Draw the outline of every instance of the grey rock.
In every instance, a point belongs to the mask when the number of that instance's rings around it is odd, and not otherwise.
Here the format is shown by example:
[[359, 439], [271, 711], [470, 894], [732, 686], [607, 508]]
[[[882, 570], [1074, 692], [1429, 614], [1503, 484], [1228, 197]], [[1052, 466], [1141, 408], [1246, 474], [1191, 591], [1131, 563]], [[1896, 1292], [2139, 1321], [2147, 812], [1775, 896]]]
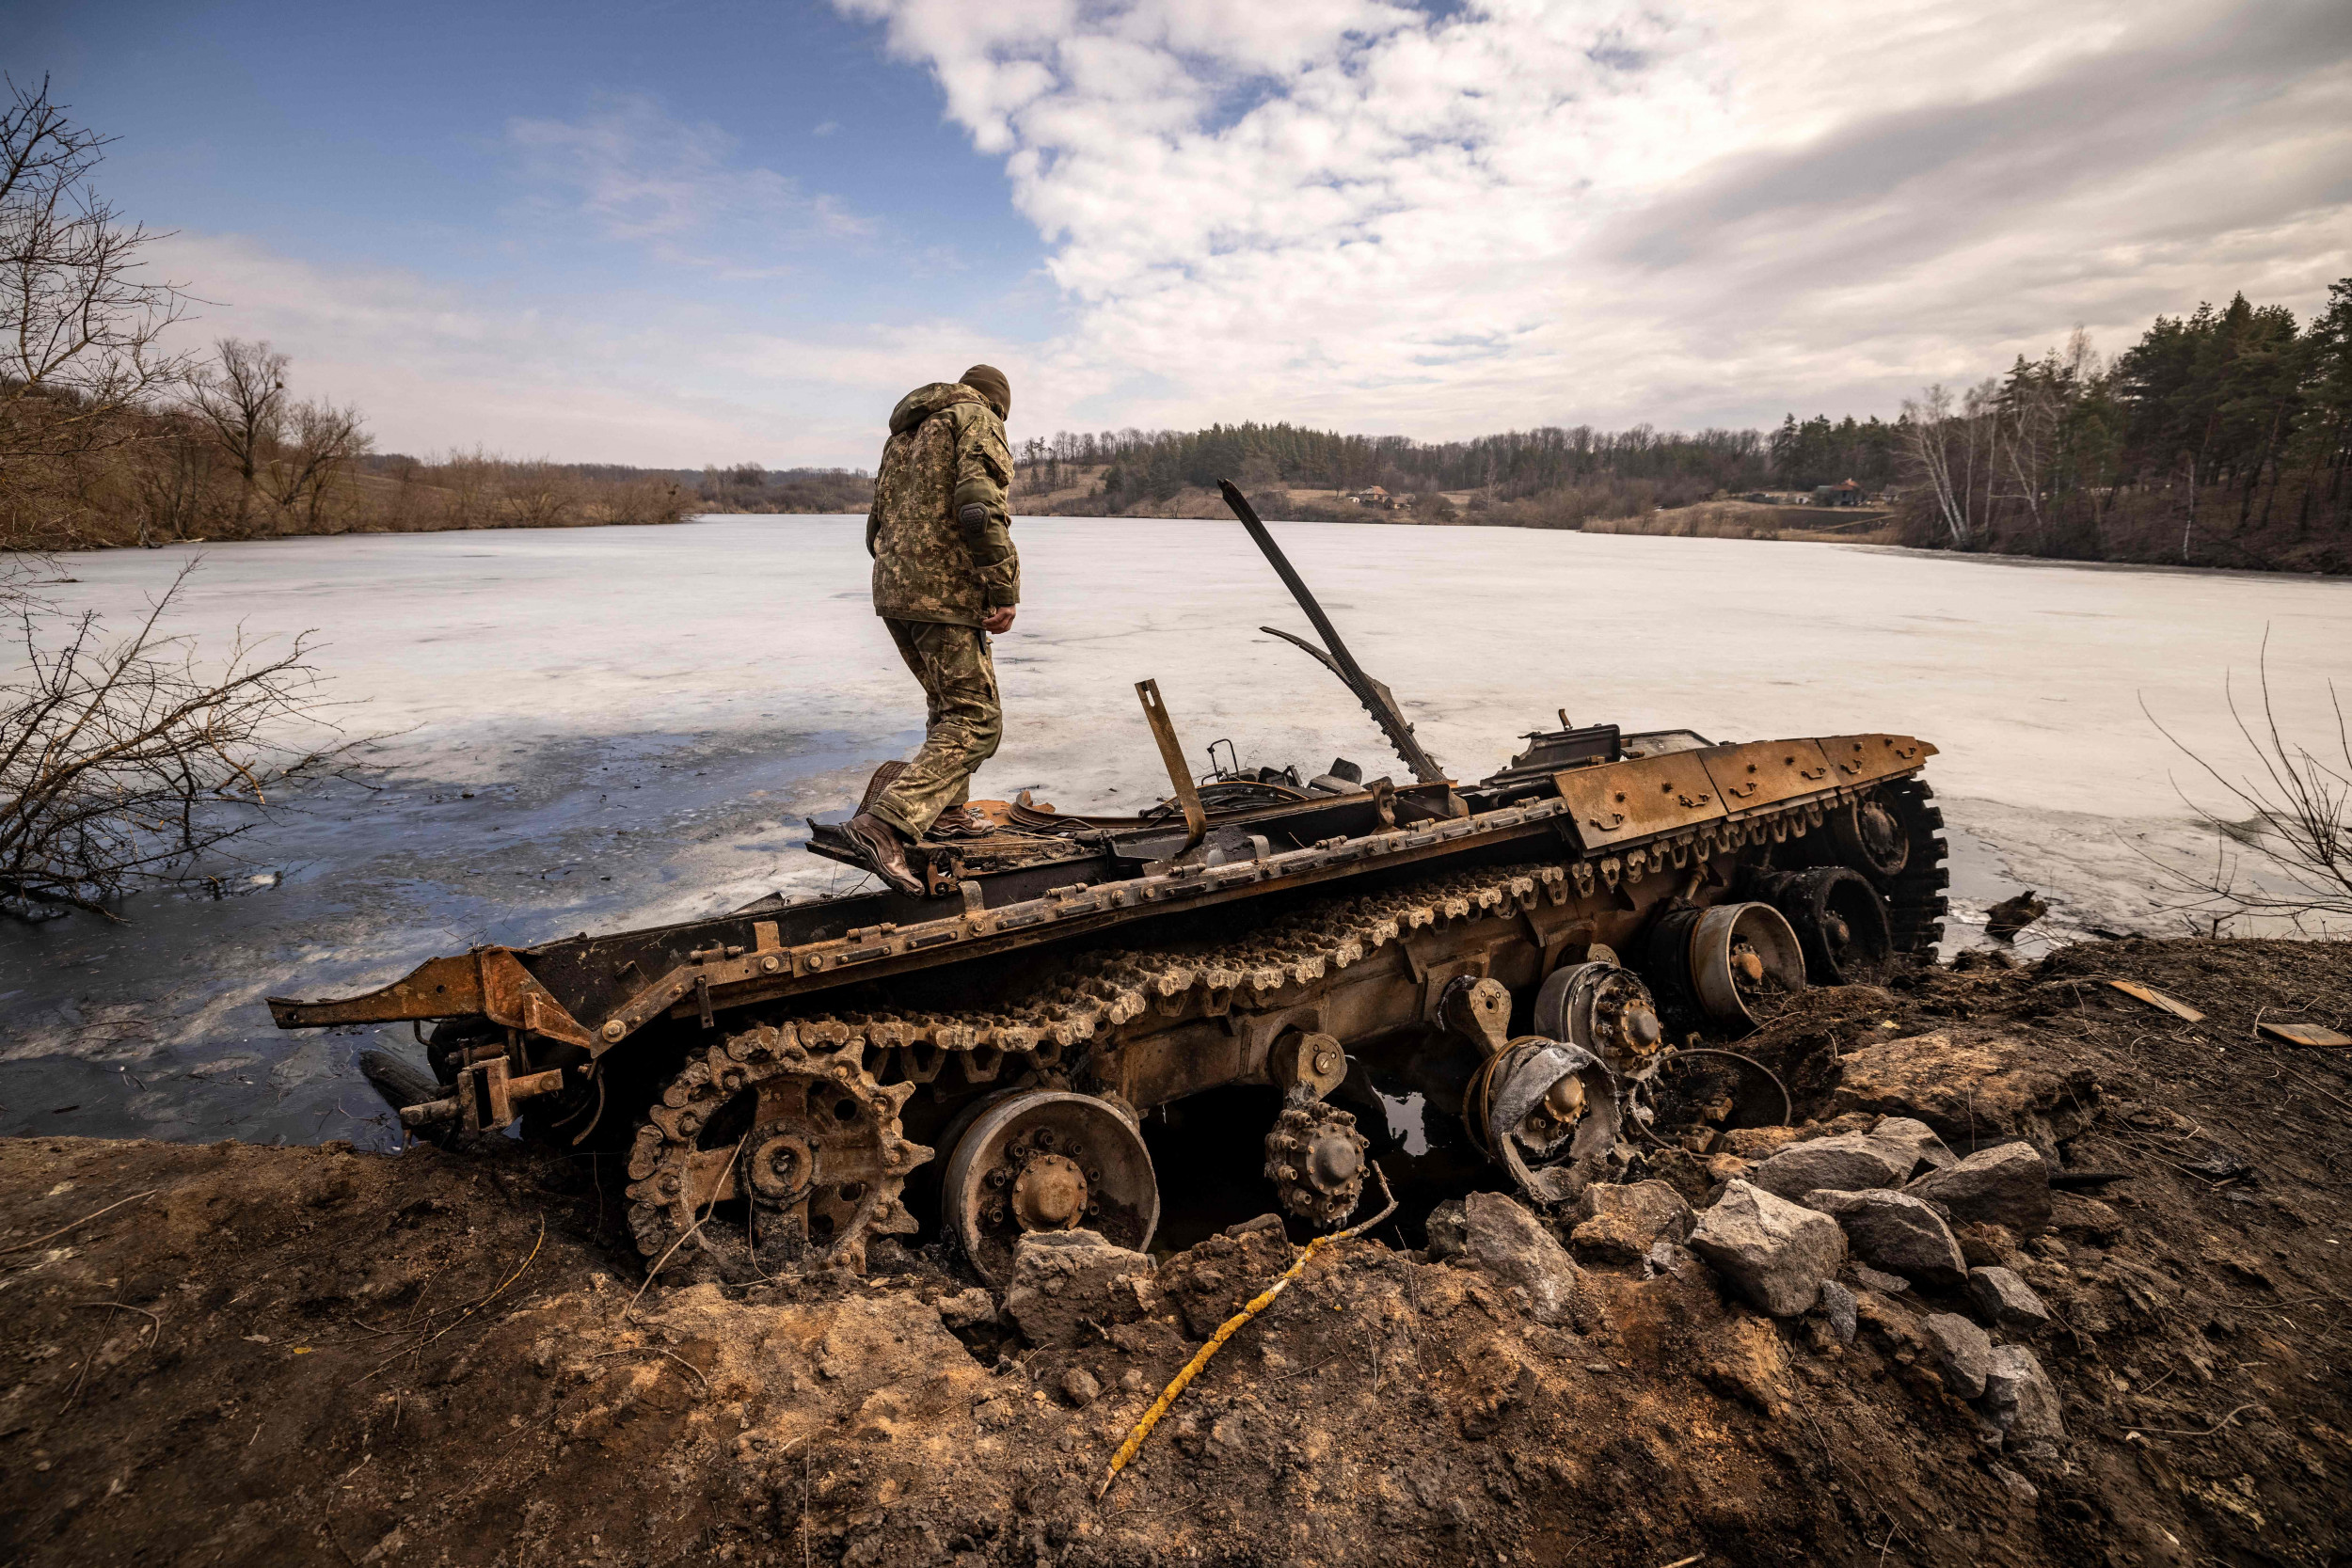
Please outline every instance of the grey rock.
[[1994, 1464], [1990, 1466], [1990, 1472], [2009, 1495], [2024, 1506], [2031, 1507], [2038, 1503], [2040, 1491], [2024, 1477], [2001, 1465]]
[[1958, 1243], [1941, 1215], [1925, 1201], [1908, 1194], [1883, 1190], [1862, 1192], [1814, 1191], [1804, 1196], [1804, 1206], [1831, 1215], [1844, 1227], [1852, 1254], [1870, 1265], [1895, 1273], [1914, 1282], [1936, 1288], [1957, 1288], [1964, 1281], [1966, 1266]]
[[1061, 1380], [1061, 1388], [1065, 1402], [1073, 1408], [1083, 1409], [1091, 1404], [1101, 1392], [1101, 1386], [1098, 1380], [1083, 1367], [1073, 1367], [1066, 1371]]
[[1834, 1277], [1846, 1257], [1846, 1237], [1835, 1221], [1742, 1180], [1728, 1182], [1721, 1198], [1700, 1217], [1689, 1240], [1689, 1247], [1714, 1267], [1741, 1295], [1772, 1316], [1792, 1317], [1810, 1309], [1820, 1298], [1821, 1281]]
[[1428, 1254], [1433, 1261], [1441, 1261], [1460, 1254], [1465, 1244], [1464, 1205], [1460, 1199], [1446, 1199], [1434, 1206], [1425, 1223]]
[[1527, 1291], [1530, 1314], [1539, 1322], [1553, 1325], [1570, 1317], [1579, 1270], [1553, 1234], [1537, 1216], [1511, 1197], [1496, 1193], [1473, 1193], [1463, 1198], [1463, 1253], [1507, 1288], [1518, 1287]]
[[1746, 1180], [1758, 1188], [1792, 1201], [1812, 1190], [1852, 1191], [1894, 1187], [1906, 1179], [1916, 1161], [1868, 1134], [1856, 1132], [1829, 1136], [1786, 1146], [1753, 1166]]
[[1858, 1331], [1857, 1301], [1852, 1292], [1835, 1280], [1823, 1280], [1820, 1286], [1819, 1308], [1841, 1345], [1851, 1345]]
[[2003, 1345], [1994, 1349], [1981, 1404], [1987, 1415], [2003, 1429], [2011, 1449], [2058, 1441], [2066, 1437], [2059, 1394], [2033, 1353], [2020, 1346]]
[[1957, 1314], [1940, 1313], [1925, 1317], [1920, 1325], [1935, 1365], [1947, 1389], [1961, 1398], [1972, 1401], [1983, 1396], [1994, 1349], [1986, 1332], [1973, 1322]]
[[1947, 1168], [1958, 1163], [1958, 1158], [1927, 1123], [1909, 1117], [1886, 1117], [1867, 1135], [1896, 1156], [1910, 1162], [1895, 1184], [1907, 1180], [1923, 1165], [1935, 1169]]
[[1891, 1295], [1906, 1292], [1911, 1289], [1911, 1282], [1905, 1278], [1858, 1262], [1853, 1269], [1856, 1281], [1864, 1288], [1881, 1294]]
[[1547, 1207], [1556, 1207], [1573, 1203], [1591, 1183], [1591, 1175], [1580, 1166], [1564, 1164], [1537, 1168], [1532, 1171], [1525, 1189], [1531, 1196]]
[[1685, 1245], [1677, 1242], [1661, 1239], [1652, 1244], [1644, 1257], [1646, 1277], [1670, 1276], [1683, 1283], [1694, 1285], [1706, 1282], [1708, 1276], [1704, 1263]]
[[1996, 1266], [1970, 1268], [1966, 1287], [1971, 1300], [1986, 1322], [1994, 1327], [2013, 1333], [2029, 1334], [2048, 1324], [2050, 1313], [2036, 1291], [2010, 1268]]
[[2057, 1481], [2073, 1473], [2074, 1467], [2055, 1442], [2044, 1439], [2011, 1448], [2009, 1456], [2019, 1464], [2029, 1475], [2038, 1476], [2045, 1481]]
[[1910, 1183], [1906, 1191], [1945, 1210], [1956, 1223], [1987, 1223], [2002, 1226], [2017, 1236], [2029, 1236], [2047, 1227], [2053, 1212], [2047, 1164], [2030, 1145], [2020, 1142], [1981, 1149], [1946, 1169], [1935, 1171]]
[[1238, 1239], [1258, 1231], [1269, 1231], [1278, 1235], [1287, 1235], [1285, 1223], [1280, 1213], [1270, 1212], [1224, 1228], [1222, 1233], [1227, 1237]]
[[1654, 1180], [1628, 1185], [1596, 1183], [1586, 1188], [1573, 1208], [1569, 1243], [1581, 1254], [1607, 1261], [1638, 1262], [1658, 1242], [1680, 1243], [1689, 1235], [1694, 1219], [1689, 1205], [1669, 1183]]
[[2005, 1227], [1980, 1222], [1953, 1224], [1954, 1236], [1960, 1243], [1963, 1256], [1972, 1266], [2006, 1266], [2019, 1254], [2017, 1240]]
[[975, 1286], [955, 1295], [942, 1298], [935, 1306], [944, 1324], [953, 1332], [966, 1329], [993, 1321], [997, 1314], [996, 1303], [986, 1290]]
[[1021, 1238], [1002, 1312], [1032, 1345], [1069, 1345], [1081, 1341], [1089, 1323], [1096, 1327], [1140, 1320], [1158, 1304], [1154, 1264], [1149, 1256], [1115, 1246], [1094, 1231], [1079, 1230], [1031, 1233]]

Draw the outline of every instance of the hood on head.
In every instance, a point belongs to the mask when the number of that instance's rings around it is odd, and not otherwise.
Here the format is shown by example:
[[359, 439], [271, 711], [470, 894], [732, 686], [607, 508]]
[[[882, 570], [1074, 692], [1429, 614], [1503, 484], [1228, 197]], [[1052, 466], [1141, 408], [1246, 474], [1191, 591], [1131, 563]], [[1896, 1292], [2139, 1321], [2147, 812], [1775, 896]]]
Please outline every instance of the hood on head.
[[986, 400], [975, 388], [957, 383], [931, 383], [916, 388], [904, 396], [894, 408], [889, 422], [890, 433], [894, 436], [912, 430], [929, 418], [959, 403], [985, 404]]

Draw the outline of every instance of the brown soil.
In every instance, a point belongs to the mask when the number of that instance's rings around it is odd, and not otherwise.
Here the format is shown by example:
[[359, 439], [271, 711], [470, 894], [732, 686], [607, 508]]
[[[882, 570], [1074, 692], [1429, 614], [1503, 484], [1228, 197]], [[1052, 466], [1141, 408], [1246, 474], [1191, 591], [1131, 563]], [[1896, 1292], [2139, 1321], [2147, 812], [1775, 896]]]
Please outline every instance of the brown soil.
[[[0, 1144], [0, 1297], [9, 1377], [0, 1399], [0, 1560], [17, 1563], [1258, 1562], [1767, 1563], [2339, 1563], [2352, 1557], [2352, 1413], [2343, 1364], [2350, 1214], [2336, 1166], [2352, 1085], [2344, 1053], [2263, 1044], [2257, 1013], [2352, 1026], [2352, 946], [2134, 941], [2068, 949], [2030, 970], [1935, 971], [1902, 990], [1816, 992], [1749, 1047], [1789, 1071], [1804, 1109], [1832, 1114], [1830, 1049], [1933, 1031], [2022, 1041], [2060, 1099], [2045, 1118], [2074, 1181], [2052, 1231], [2012, 1256], [2061, 1321], [2033, 1342], [2062, 1392], [2069, 1442], [2043, 1455], [2002, 1454], [1918, 1364], [1914, 1297], [1865, 1295], [1862, 1337], [1844, 1348], [1818, 1318], [1777, 1323], [1727, 1301], [1703, 1269], [1584, 1268], [1571, 1322], [1544, 1327], [1486, 1274], [1362, 1240], [1323, 1259], [1211, 1364], [1104, 1502], [1092, 1495], [1112, 1449], [1224, 1301], [1248, 1293], [1292, 1256], [1278, 1236], [1216, 1241], [1163, 1267], [1163, 1310], [1056, 1350], [947, 1329], [934, 1305], [969, 1285], [921, 1257], [869, 1281], [645, 1291], [589, 1171], [514, 1145], [466, 1156], [38, 1139]], [[2191, 1026], [2108, 990], [2110, 974], [2152, 983], [2209, 1015]]]

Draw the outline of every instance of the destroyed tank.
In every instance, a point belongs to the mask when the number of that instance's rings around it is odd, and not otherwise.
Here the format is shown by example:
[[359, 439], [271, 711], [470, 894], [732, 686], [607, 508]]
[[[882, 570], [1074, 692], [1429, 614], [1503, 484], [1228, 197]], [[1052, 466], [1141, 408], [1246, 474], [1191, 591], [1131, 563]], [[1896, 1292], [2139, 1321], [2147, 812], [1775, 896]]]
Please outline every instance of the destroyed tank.
[[[345, 1000], [269, 1002], [280, 1028], [428, 1021], [433, 1085], [397, 1094], [402, 1123], [424, 1136], [501, 1130], [625, 1158], [629, 1225], [650, 1269], [666, 1277], [753, 1278], [813, 1265], [862, 1269], [876, 1237], [944, 1237], [985, 1280], [1003, 1282], [1024, 1234], [1081, 1227], [1141, 1250], [1158, 1228], [1161, 1198], [1145, 1118], [1163, 1140], [1206, 1135], [1183, 1121], [1187, 1100], [1235, 1085], [1260, 1085], [1263, 1164], [1229, 1173], [1312, 1227], [1337, 1227], [1359, 1208], [1371, 1163], [1452, 1126], [1454, 1145], [1540, 1198], [1559, 1200], [1621, 1164], [1652, 1118], [1661, 1069], [1701, 1034], [1739, 1035], [1804, 985], [1866, 980], [1936, 947], [1946, 907], [1942, 820], [1920, 772], [1934, 748], [1908, 736], [1870, 734], [1718, 743], [1686, 730], [1637, 733], [1567, 722], [1528, 733], [1507, 767], [1471, 784], [1451, 779], [1422, 749], [1387, 687], [1366, 675], [1244, 497], [1229, 483], [1226, 498], [1319, 633], [1322, 645], [1267, 627], [1322, 661], [1359, 696], [1412, 778], [1239, 768], [1222, 742], [1209, 776], [1195, 780], [1152, 682], [1137, 689], [1171, 781], [1171, 798], [1136, 817], [1066, 815], [1028, 800], [977, 803], [992, 831], [911, 849], [925, 892], [763, 900], [719, 918], [437, 958], [385, 989]], [[812, 825], [811, 849], [856, 864], [858, 851], [835, 825]], [[1419, 1097], [1422, 1128], [1390, 1126]]]

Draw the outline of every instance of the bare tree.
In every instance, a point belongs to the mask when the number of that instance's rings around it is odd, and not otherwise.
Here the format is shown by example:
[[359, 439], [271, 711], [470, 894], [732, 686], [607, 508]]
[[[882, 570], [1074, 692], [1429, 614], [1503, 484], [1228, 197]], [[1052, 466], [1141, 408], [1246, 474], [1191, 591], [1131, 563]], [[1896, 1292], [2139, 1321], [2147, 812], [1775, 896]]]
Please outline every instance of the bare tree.
[[240, 485], [234, 527], [239, 535], [246, 531], [253, 498], [259, 488], [261, 471], [282, 436], [286, 414], [284, 373], [290, 362], [288, 356], [274, 352], [268, 343], [224, 338], [216, 343], [214, 357], [193, 376], [189, 404], [213, 430], [215, 437], [238, 470]]
[[93, 614], [66, 622], [63, 636], [43, 635], [57, 620], [38, 601], [20, 604], [18, 621], [25, 650], [24, 670], [0, 688], [0, 911], [26, 916], [38, 906], [72, 906], [112, 916], [103, 904], [142, 884], [169, 879], [254, 825], [273, 788], [296, 771], [320, 768], [347, 750], [349, 741], [314, 751], [291, 743], [297, 733], [320, 734], [320, 693], [302, 637], [272, 646], [237, 641], [218, 662], [199, 661], [191, 644], [160, 629], [194, 565], [183, 571], [131, 636], [108, 645]]
[[2044, 504], [2063, 409], [2058, 389], [2048, 372], [2026, 376], [2006, 392], [2000, 424], [1995, 433], [2001, 465], [2012, 485], [2011, 495], [2025, 505], [2038, 545], [2046, 550], [2048, 538]]
[[1989, 513], [1997, 422], [1997, 384], [1990, 379], [1964, 391], [1957, 403], [1941, 383], [1927, 388], [1920, 399], [1904, 401], [1902, 432], [1905, 453], [1930, 490], [1940, 520], [1953, 546], [1965, 548], [1977, 541], [1980, 527], [1976, 498], [1980, 477], [1988, 491], [1986, 508]]
[[186, 372], [185, 358], [160, 352], [157, 339], [189, 306], [183, 286], [146, 276], [144, 252], [162, 236], [122, 220], [87, 182], [109, 140], [71, 122], [64, 106], [51, 102], [46, 78], [37, 89], [8, 83], [10, 103], [0, 118], [0, 489], [22, 483], [28, 465], [74, 457], [137, 439], [141, 427], [129, 418], [153, 392], [178, 382]]
[[217, 458], [208, 429], [184, 410], [175, 409], [157, 415], [158, 434], [136, 451], [131, 471], [135, 494], [136, 543], [143, 547], [160, 547], [164, 543], [189, 540], [204, 510]]
[[356, 405], [340, 408], [323, 401], [306, 401], [293, 405], [285, 414], [280, 448], [262, 474], [272, 498], [289, 515], [300, 509], [310, 532], [323, 531], [324, 502], [331, 486], [373, 446]]
[[528, 528], [561, 527], [572, 522], [580, 497], [576, 479], [555, 464], [543, 461], [504, 466], [500, 499], [501, 520], [513, 526]]
[[2352, 730], [2335, 685], [2328, 686], [2336, 725], [2336, 760], [2283, 736], [2279, 724], [2267, 674], [2266, 638], [2259, 673], [2260, 724], [2242, 712], [2233, 689], [2227, 690], [2232, 719], [2254, 758], [2254, 765], [2232, 777], [2150, 716], [2150, 720], [2233, 804], [2228, 816], [2184, 796], [2200, 821], [2215, 832], [2215, 860], [2210, 867], [2194, 871], [2156, 861], [2168, 886], [2187, 896], [2181, 908], [2194, 911], [2217, 927], [2233, 918], [2251, 916], [2284, 922], [2300, 931], [2352, 921]]

